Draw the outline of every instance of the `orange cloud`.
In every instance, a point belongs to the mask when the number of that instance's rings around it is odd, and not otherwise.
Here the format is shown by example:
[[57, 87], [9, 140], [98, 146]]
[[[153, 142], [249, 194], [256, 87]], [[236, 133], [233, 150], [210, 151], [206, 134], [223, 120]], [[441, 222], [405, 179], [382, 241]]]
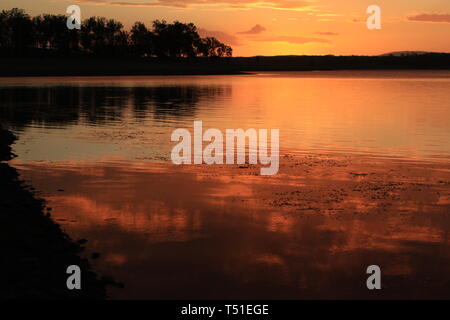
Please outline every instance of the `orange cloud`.
[[202, 28], [198, 28], [198, 32], [201, 37], [214, 37], [220, 41], [228, 45], [232, 45], [237, 46], [241, 45], [239, 40], [238, 38], [234, 36], [221, 31], [212, 31]]
[[340, 34], [333, 32], [332, 32], [316, 32], [313, 34], [328, 36], [336, 36]]
[[257, 24], [249, 30], [240, 32], [237, 33], [239, 34], [258, 34], [266, 30], [266, 28], [258, 24]]
[[102, 0], [75, 0], [76, 2], [89, 4], [94, 5], [116, 6], [139, 7], [162, 7], [183, 8], [187, 8], [186, 4], [180, 1], [172, 1], [168, 0], [151, 2], [122, 2]]
[[446, 23], [450, 23], [450, 14], [446, 14], [428, 13], [419, 13], [421, 14], [417, 14], [406, 17], [409, 21], [422, 22]]
[[330, 43], [331, 41], [327, 39], [315, 38], [310, 37], [292, 36], [266, 36], [262, 37], [255, 37], [251, 39], [254, 41], [275, 42], [285, 42], [295, 44], [316, 43]]
[[223, 5], [232, 8], [242, 8], [257, 7], [261, 8], [284, 9], [293, 10], [304, 9], [312, 5], [312, 3], [308, 1], [298, 0], [154, 0], [149, 2], [131, 1], [96, 0], [74, 0], [77, 2], [95, 5], [116, 6], [143, 7], [159, 7], [182, 8], [186, 8], [192, 6], [202, 6]]

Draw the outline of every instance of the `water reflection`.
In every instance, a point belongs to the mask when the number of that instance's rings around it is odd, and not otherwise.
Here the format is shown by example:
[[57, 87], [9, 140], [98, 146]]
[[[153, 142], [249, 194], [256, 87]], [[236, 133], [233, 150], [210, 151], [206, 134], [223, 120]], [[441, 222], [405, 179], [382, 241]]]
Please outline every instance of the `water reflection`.
[[[126, 284], [125, 289], [111, 291], [113, 297], [130, 298], [254, 298], [389, 298], [450, 297], [450, 277], [446, 271], [450, 265], [449, 227], [450, 179], [448, 168], [435, 167], [424, 174], [428, 164], [414, 166], [389, 162], [371, 163], [370, 176], [360, 178], [350, 174], [361, 165], [344, 160], [306, 159], [299, 161], [285, 158], [280, 175], [271, 177], [254, 175], [258, 168], [220, 167], [176, 167], [166, 164], [139, 162], [110, 164], [86, 163], [29, 163], [15, 162], [23, 177], [32, 181], [53, 207], [54, 218], [74, 237], [89, 238], [89, 250], [103, 253], [97, 267], [112, 274]], [[369, 292], [365, 286], [365, 268], [372, 264], [381, 265], [383, 272], [383, 292]]]
[[[450, 180], [448, 164], [450, 145], [449, 75], [448, 71], [435, 73], [408, 72], [406, 77], [379, 72], [371, 77], [355, 74], [300, 74], [193, 77], [156, 77], [0, 80], [0, 122], [20, 133], [20, 138], [14, 148], [19, 157], [13, 163], [52, 206], [55, 219], [62, 223], [72, 237], [89, 239], [88, 249], [103, 254], [97, 266], [126, 284], [126, 289], [111, 292], [115, 297], [138, 298], [389, 298], [450, 297], [450, 252], [449, 248]], [[174, 167], [169, 163], [171, 131], [176, 128], [190, 127], [195, 119], [203, 120], [205, 128], [281, 128], [282, 157], [279, 174], [271, 177], [259, 177], [259, 168], [234, 166]], [[383, 272], [383, 292], [369, 292], [365, 286], [365, 266], [379, 264]], [[339, 159], [303, 156], [309, 154], [331, 153]]]
[[[191, 128], [194, 120], [202, 120], [205, 128], [280, 128], [281, 148], [310, 152], [332, 152], [366, 154], [414, 159], [448, 160], [450, 156], [450, 110], [447, 106], [450, 98], [450, 73], [446, 71], [361, 72], [288, 73], [234, 76], [176, 77], [137, 77], [0, 79], [0, 122], [21, 132], [23, 138], [34, 143], [18, 147], [17, 152], [32, 160], [66, 160], [65, 152], [40, 152], [50, 143], [55, 143], [55, 150], [60, 148], [59, 138], [64, 136], [69, 146], [77, 146], [77, 152], [71, 155], [73, 160], [91, 157], [115, 156], [132, 160], [156, 156], [162, 158], [169, 153], [170, 134], [175, 128], [186, 127]], [[126, 144], [132, 140], [143, 145], [151, 141], [149, 154], [130, 149]], [[120, 153], [116, 149], [116, 137], [124, 144]], [[100, 148], [104, 151], [93, 154], [92, 149]]]
[[22, 129], [32, 124], [44, 127], [49, 126], [57, 126], [61, 127], [80, 122], [92, 125], [103, 125], [123, 121], [130, 112], [131, 119], [144, 119], [152, 116], [155, 120], [176, 117], [194, 117], [198, 104], [205, 100], [218, 99], [222, 96], [231, 95], [231, 88], [226, 86], [151, 86], [145, 87], [83, 86], [59, 86], [27, 87], [15, 86], [0, 87], [0, 117], [3, 123], [7, 123], [15, 129]]

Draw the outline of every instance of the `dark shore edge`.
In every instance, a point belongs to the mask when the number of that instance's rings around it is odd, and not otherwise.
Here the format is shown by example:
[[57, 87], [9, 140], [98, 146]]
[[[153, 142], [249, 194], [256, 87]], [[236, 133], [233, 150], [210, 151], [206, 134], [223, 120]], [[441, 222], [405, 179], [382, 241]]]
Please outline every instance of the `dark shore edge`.
[[430, 54], [403, 56], [280, 56], [266, 57], [262, 56], [252, 57], [206, 58], [175, 58], [171, 59], [145, 58], [78, 56], [45, 56], [11, 57], [0, 57], [0, 77], [33, 77], [56, 76], [150, 76], [154, 75], [169, 76], [224, 75], [238, 75], [259, 72], [298, 71], [375, 70], [450, 70], [450, 54]]
[[[46, 208], [45, 201], [37, 197], [33, 192], [33, 188], [20, 179], [18, 171], [5, 162], [14, 156], [11, 151], [11, 145], [17, 139], [10, 131], [3, 129], [0, 124], [0, 241], [2, 245], [2, 252], [0, 260], [3, 281], [0, 287], [0, 299], [42, 299], [46, 300], [65, 299], [83, 299], [102, 300], [107, 298], [106, 289], [107, 285], [118, 285], [113, 279], [106, 277], [101, 277], [92, 271], [91, 263], [80, 255], [85, 250], [82, 246], [87, 240], [74, 241], [51, 219], [50, 208]], [[70, 265], [78, 265], [81, 270], [81, 290], [68, 290], [66, 285], [67, 279], [70, 275], [65, 272]]]

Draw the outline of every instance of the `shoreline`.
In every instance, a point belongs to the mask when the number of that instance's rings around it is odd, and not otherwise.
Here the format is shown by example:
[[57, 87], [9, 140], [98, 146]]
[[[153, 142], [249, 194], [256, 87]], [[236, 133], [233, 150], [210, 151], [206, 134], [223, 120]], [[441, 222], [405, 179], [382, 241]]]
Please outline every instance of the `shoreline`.
[[450, 54], [426, 54], [428, 55], [399, 57], [389, 56], [287, 56], [218, 58], [214, 59], [206, 58], [185, 58], [169, 59], [147, 58], [131, 58], [91, 57], [87, 56], [75, 57], [1, 57], [0, 62], [0, 77], [36, 77], [59, 76], [145, 76], [158, 75], [162, 76], [217, 75], [238, 75], [259, 72], [296, 71], [301, 72], [311, 71], [390, 70], [394, 71], [405, 70], [450, 70]]
[[[6, 299], [106, 299], [106, 286], [116, 284], [112, 279], [101, 277], [94, 273], [88, 260], [81, 257], [86, 240], [82, 239], [75, 243], [56, 222], [51, 219], [51, 208], [45, 206], [45, 201], [37, 197], [33, 188], [21, 180], [17, 170], [4, 161], [12, 159], [11, 145], [17, 138], [11, 132], [0, 127], [0, 183], [0, 191], [3, 195], [0, 199], [0, 214], [1, 224], [0, 241], [4, 244], [1, 262], [3, 273], [6, 277], [6, 282], [0, 287], [0, 297]], [[81, 270], [81, 290], [68, 290], [66, 286], [68, 275], [65, 270], [71, 265], [78, 265]]]

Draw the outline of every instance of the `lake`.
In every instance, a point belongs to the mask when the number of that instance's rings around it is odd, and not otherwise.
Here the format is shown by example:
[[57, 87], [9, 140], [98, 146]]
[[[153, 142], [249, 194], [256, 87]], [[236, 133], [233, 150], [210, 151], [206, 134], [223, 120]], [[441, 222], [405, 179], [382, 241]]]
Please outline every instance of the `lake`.
[[[225, 76], [0, 78], [0, 123], [20, 136], [14, 147], [17, 158], [10, 162], [52, 207], [52, 215], [73, 239], [88, 238], [87, 253], [99, 252], [102, 256], [94, 262], [96, 269], [123, 282], [126, 288], [110, 290], [112, 298], [162, 299], [211, 298], [324, 298], [367, 297], [365, 265], [385, 264], [392, 289], [384, 297], [425, 296], [448, 297], [449, 275], [434, 284], [433, 274], [440, 275], [450, 266], [450, 247], [448, 243], [450, 196], [449, 178], [450, 148], [450, 71], [332, 71], [326, 72], [283, 72]], [[171, 134], [176, 128], [192, 128], [194, 120], [202, 120], [204, 128], [232, 129], [247, 128], [280, 129], [280, 174], [272, 177], [260, 177], [251, 167], [221, 166], [175, 166], [170, 162]], [[427, 286], [414, 289], [408, 278]]]

